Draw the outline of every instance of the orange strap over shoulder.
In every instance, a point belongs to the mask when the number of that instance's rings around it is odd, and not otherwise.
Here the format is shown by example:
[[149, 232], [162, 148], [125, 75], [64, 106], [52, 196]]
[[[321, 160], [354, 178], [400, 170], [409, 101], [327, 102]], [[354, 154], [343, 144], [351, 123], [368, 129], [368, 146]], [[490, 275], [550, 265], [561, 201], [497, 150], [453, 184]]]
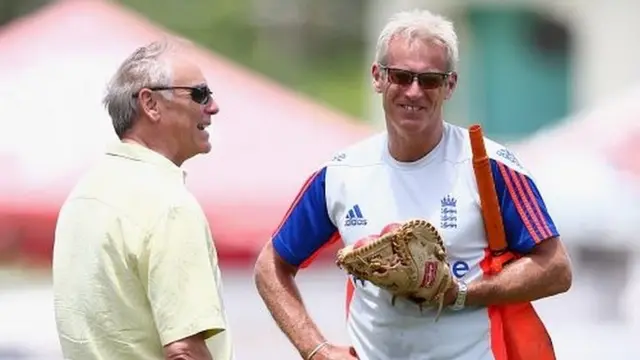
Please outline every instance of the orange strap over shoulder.
[[[491, 326], [491, 346], [496, 360], [556, 360], [555, 354], [551, 340], [545, 327], [531, 303], [492, 306], [488, 307]], [[490, 162], [485, 146], [483, 133], [480, 125], [474, 125], [469, 128], [469, 133], [472, 151], [472, 160], [480, 201], [483, 221], [490, 252], [485, 260], [483, 267], [489, 276], [498, 274], [508, 262], [517, 257], [509, 251], [501, 212]]]

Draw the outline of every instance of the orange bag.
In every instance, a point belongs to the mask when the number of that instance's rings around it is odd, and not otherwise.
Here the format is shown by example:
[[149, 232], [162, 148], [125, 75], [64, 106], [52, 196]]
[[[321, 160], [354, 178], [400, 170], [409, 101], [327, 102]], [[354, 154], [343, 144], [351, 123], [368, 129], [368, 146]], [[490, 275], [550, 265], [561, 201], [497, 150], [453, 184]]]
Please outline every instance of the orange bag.
[[[491, 329], [491, 344], [496, 360], [556, 360], [552, 342], [546, 328], [530, 302], [526, 303], [492, 306], [488, 307]], [[473, 125], [469, 129], [473, 158], [473, 164], [480, 200], [486, 235], [489, 245], [485, 259], [481, 264], [484, 273], [490, 276], [499, 273], [511, 261], [517, 259], [516, 255], [507, 251], [507, 243], [501, 213], [489, 160], [484, 143], [484, 137], [480, 125]]]

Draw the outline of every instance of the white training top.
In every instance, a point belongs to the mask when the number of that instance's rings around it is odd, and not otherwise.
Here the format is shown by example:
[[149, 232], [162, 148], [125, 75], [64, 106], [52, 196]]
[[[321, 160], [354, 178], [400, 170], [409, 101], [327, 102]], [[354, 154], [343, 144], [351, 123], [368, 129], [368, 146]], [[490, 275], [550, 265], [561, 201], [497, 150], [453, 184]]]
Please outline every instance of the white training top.
[[[473, 167], [470, 140], [466, 129], [445, 123], [443, 138], [434, 150], [420, 160], [410, 163], [401, 163], [393, 159], [388, 152], [386, 133], [381, 133], [354, 145], [337, 155], [308, 179], [272, 238], [274, 248], [283, 259], [294, 266], [304, 266], [315, 253], [330, 242], [340, 239], [346, 245], [373, 234], [379, 234], [386, 225], [414, 218], [424, 218], [436, 225], [443, 236], [452, 273], [457, 278], [469, 283], [483, 274], [482, 261], [488, 254]], [[422, 309], [410, 301], [398, 299], [392, 307], [390, 293], [367, 282], [349, 278], [347, 294], [348, 335], [361, 360], [415, 359], [494, 360], [490, 327], [491, 323], [486, 308], [467, 308], [458, 312], [444, 310], [438, 322], [434, 322], [435, 309]], [[512, 253], [527, 254], [539, 242], [558, 236], [557, 230], [531, 177], [514, 155], [502, 146], [486, 138], [487, 146], [509, 246]]]

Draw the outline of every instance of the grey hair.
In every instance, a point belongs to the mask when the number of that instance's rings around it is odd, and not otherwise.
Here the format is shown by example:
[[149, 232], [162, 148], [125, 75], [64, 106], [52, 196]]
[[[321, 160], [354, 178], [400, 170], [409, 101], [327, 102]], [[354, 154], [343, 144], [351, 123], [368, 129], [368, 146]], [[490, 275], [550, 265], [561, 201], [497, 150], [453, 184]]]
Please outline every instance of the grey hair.
[[394, 37], [401, 36], [409, 40], [418, 39], [425, 40], [436, 39], [443, 43], [447, 50], [449, 71], [453, 71], [457, 64], [459, 55], [458, 46], [458, 39], [452, 21], [440, 15], [435, 14], [427, 10], [422, 10], [417, 9], [410, 11], [404, 11], [394, 14], [389, 20], [382, 30], [378, 39], [376, 48], [375, 61], [386, 66], [388, 59], [388, 47], [390, 42]]
[[[135, 96], [142, 89], [146, 87], [165, 86], [170, 86], [172, 78], [172, 69], [166, 56], [173, 48], [168, 41], [156, 41], [137, 49], [122, 63], [108, 84], [103, 103], [111, 117], [114, 129], [119, 138], [122, 139], [125, 133], [132, 127], [139, 110]], [[171, 96], [171, 92], [161, 92], [166, 97]]]

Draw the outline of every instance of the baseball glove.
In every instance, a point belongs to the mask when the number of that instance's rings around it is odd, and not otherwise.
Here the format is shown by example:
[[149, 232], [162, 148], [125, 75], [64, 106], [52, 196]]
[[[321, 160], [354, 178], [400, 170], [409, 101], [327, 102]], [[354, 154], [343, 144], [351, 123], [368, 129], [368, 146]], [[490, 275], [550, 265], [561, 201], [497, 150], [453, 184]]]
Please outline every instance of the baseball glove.
[[349, 245], [338, 251], [337, 258], [337, 265], [348, 273], [359, 279], [368, 281], [375, 285], [388, 291], [393, 295], [391, 304], [395, 304], [396, 297], [404, 297], [418, 304], [421, 309], [425, 306], [438, 306], [437, 320], [441, 312], [446, 291], [454, 284], [446, 258], [446, 251], [441, 236], [435, 227], [426, 220], [414, 219], [401, 224], [393, 224], [386, 227], [380, 236], [370, 236], [360, 240], [353, 245]]

